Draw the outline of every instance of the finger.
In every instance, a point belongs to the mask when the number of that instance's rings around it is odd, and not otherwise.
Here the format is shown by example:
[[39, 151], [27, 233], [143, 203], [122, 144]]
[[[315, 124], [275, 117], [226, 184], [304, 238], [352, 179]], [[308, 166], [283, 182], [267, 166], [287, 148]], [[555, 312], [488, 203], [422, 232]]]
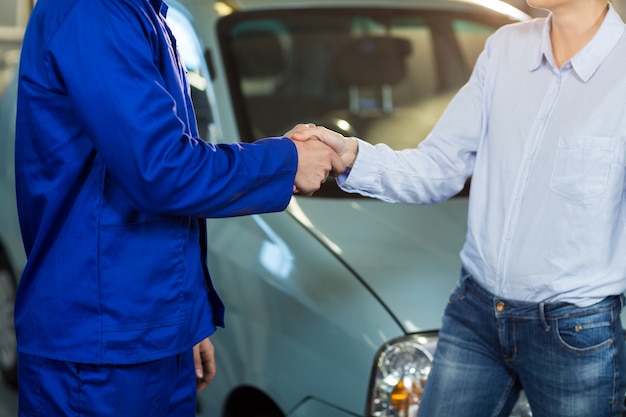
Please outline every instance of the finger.
[[322, 126], [318, 126], [312, 123], [308, 124], [300, 125], [297, 126], [303, 126], [300, 128], [295, 128], [291, 130], [287, 136], [295, 140], [305, 141], [311, 139], [322, 140], [320, 136], [329, 132], [336, 133]]
[[311, 130], [316, 128], [311, 128], [311, 129], [307, 129], [302, 131], [294, 132], [289, 136], [285, 136], [291, 138], [292, 140], [303, 141], [307, 141], [313, 139], [320, 140], [320, 138], [312, 132], [313, 131]]
[[302, 125], [298, 125], [298, 127], [293, 129], [289, 132], [292, 134], [288, 137], [308, 138], [306, 139], [311, 138], [322, 133], [326, 130], [323, 126], [317, 126], [314, 124], [304, 124]]
[[345, 142], [346, 138], [342, 135], [336, 132], [321, 126], [317, 126], [317, 127], [295, 132], [292, 137], [293, 140], [304, 141], [311, 139], [316, 139], [326, 144], [334, 149], [339, 155], [345, 151]]
[[203, 390], [208, 387], [209, 383], [203, 378], [201, 379], [197, 379], [196, 384], [196, 391], [198, 392]]
[[205, 366], [205, 379], [207, 380], [207, 384], [213, 380], [216, 374], [216, 364], [213, 356], [212, 356], [205, 361], [206, 368]]
[[347, 167], [346, 164], [342, 158], [337, 154], [333, 152], [331, 155], [331, 166], [332, 164], [331, 174], [336, 177], [342, 174], [346, 171]]
[[202, 369], [202, 377], [198, 377], [196, 381], [197, 383], [197, 391], [200, 391], [206, 388], [214, 377], [216, 373], [216, 366], [214, 358], [214, 347], [210, 340], [207, 338], [197, 345]]
[[303, 124], [298, 124], [291, 129], [283, 135], [283, 136], [291, 138], [293, 135], [304, 130], [312, 128], [314, 128], [317, 126], [313, 123], [307, 123]]
[[194, 366], [195, 370], [196, 376], [199, 379], [203, 378], [204, 374], [203, 371], [203, 367], [199, 344], [194, 346], [193, 351]]
[[346, 138], [342, 135], [338, 133], [331, 130], [322, 127], [316, 135], [319, 139], [321, 141], [329, 146], [335, 150], [339, 155], [345, 151], [345, 144]]
[[210, 380], [214, 377], [216, 369], [215, 359], [214, 354], [214, 348], [212, 342], [207, 338], [204, 343], [204, 349], [201, 350], [201, 354], [203, 366], [205, 372], [205, 376]]
[[200, 379], [198, 379], [197, 382], [196, 391], [198, 392], [203, 390], [208, 387], [209, 383], [209, 381], [204, 378]]

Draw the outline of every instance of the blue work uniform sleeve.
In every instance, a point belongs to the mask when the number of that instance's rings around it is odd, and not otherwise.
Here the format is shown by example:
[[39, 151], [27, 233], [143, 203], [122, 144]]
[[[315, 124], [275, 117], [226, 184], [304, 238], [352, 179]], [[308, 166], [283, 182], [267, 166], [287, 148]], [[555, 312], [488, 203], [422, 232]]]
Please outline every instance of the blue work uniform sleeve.
[[108, 180], [117, 182], [127, 195], [136, 210], [160, 214], [221, 217], [282, 210], [290, 201], [297, 164], [297, 155], [294, 144], [287, 138], [271, 138], [250, 144], [210, 144], [196, 137], [195, 115], [189, 105], [187, 82], [176, 52], [168, 37], [162, 16], [146, 16], [146, 10], [129, 1], [90, 0], [76, 3], [60, 25], [48, 49], [47, 59], [50, 81], [60, 93], [68, 96], [85, 131], [75, 133], [88, 136], [106, 168]]

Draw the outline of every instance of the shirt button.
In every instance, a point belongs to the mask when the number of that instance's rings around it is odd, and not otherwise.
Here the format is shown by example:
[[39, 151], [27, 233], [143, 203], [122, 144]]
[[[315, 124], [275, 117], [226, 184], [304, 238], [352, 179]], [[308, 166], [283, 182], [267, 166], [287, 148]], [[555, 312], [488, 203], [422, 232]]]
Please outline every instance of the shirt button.
[[503, 312], [505, 309], [505, 303], [502, 301], [498, 301], [496, 305], [496, 310], [499, 312]]

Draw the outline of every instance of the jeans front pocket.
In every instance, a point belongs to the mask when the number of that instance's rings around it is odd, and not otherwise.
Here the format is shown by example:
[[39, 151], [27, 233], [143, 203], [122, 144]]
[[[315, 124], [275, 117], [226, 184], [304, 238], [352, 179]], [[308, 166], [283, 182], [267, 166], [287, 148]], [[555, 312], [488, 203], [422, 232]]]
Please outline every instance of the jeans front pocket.
[[614, 314], [612, 309], [598, 311], [593, 311], [587, 314], [570, 316], [556, 320], [556, 336], [560, 344], [568, 350], [577, 353], [591, 353], [599, 350], [613, 343], [614, 335], [613, 329], [614, 319]]
[[554, 160], [553, 170], [550, 180], [550, 189], [559, 194], [574, 201], [580, 201], [603, 193], [608, 182], [615, 145], [614, 138], [604, 137], [582, 136], [560, 136]]

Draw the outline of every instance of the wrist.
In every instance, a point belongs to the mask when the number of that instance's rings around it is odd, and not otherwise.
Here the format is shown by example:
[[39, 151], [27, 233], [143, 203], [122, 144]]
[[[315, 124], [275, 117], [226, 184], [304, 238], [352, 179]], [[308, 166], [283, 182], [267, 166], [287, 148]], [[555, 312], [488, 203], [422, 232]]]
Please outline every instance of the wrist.
[[346, 156], [344, 162], [346, 163], [347, 167], [352, 168], [358, 154], [358, 139], [355, 137], [346, 137]]

